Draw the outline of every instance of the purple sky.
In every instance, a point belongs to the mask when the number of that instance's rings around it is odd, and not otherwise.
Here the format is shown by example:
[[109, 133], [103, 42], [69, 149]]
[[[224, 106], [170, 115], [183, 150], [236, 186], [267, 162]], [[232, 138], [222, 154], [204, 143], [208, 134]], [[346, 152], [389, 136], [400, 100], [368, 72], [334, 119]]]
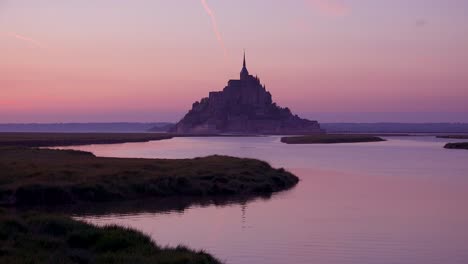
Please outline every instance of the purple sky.
[[278, 103], [305, 117], [325, 122], [336, 121], [361, 122], [390, 121], [413, 122], [468, 122], [468, 0], [291, 0], [238, 0], [234, 1], [198, 0], [161, 1], [157, 0], [66, 0], [0, 0], [0, 122], [176, 121], [188, 110], [192, 103], [207, 95], [209, 91], [222, 89], [230, 78], [237, 78], [241, 67], [242, 51], [246, 47], [249, 72], [259, 76]]

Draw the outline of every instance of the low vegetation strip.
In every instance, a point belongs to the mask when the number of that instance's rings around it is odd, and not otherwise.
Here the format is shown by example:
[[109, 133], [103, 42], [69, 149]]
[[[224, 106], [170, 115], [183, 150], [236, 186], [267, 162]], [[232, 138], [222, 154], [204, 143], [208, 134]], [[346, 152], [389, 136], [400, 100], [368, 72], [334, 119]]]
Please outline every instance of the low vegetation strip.
[[0, 133], [0, 146], [12, 146], [35, 147], [60, 146], [70, 146], [96, 144], [108, 144], [132, 142], [143, 142], [168, 139], [172, 138], [173, 136], [169, 134], [147, 133]]
[[457, 143], [447, 143], [444, 147], [444, 148], [449, 149], [467, 149], [468, 151], [468, 142], [461, 142]]
[[468, 135], [445, 135], [441, 136], [437, 136], [437, 138], [452, 139], [468, 139]]
[[139, 232], [130, 229], [114, 226], [98, 227], [66, 217], [37, 214], [17, 214], [0, 211], [0, 263], [122, 263], [164, 263], [169, 264], [174, 263], [196, 263], [217, 264], [222, 263], [204, 252], [196, 252], [181, 246], [174, 248], [164, 248], [157, 245], [147, 236]]
[[323, 144], [344, 143], [348, 143], [371, 142], [380, 142], [385, 140], [379, 137], [370, 135], [348, 134], [318, 134], [316, 135], [295, 136], [287, 137], [282, 137], [281, 142], [288, 144]]
[[92, 153], [69, 150], [60, 150], [13, 147], [2, 147], [0, 151], [0, 204], [7, 205], [43, 205], [66, 204], [85, 202], [95, 202], [118, 201], [156, 197], [181, 196], [199, 196], [244, 194], [248, 195], [270, 193], [287, 189], [295, 185], [298, 181], [297, 177], [283, 169], [274, 169], [267, 163], [260, 160], [236, 158], [224, 156], [213, 156], [191, 159], [145, 159], [107, 158], [95, 157]]

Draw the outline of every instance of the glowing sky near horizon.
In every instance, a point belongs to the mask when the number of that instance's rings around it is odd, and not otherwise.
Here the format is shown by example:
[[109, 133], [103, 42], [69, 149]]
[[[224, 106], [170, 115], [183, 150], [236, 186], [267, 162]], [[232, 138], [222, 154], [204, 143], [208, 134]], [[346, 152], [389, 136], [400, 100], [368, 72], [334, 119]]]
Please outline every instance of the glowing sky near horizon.
[[193, 102], [207, 96], [209, 91], [222, 90], [228, 79], [237, 78], [241, 68], [243, 47], [247, 49], [248, 71], [259, 76], [278, 104], [290, 107], [295, 113], [321, 121], [407, 121], [409, 115], [420, 121], [468, 121], [468, 0], [295, 0], [291, 1], [275, 0], [181, 0], [177, 1], [147, 0], [126, 1], [122, 0], [0, 0], [0, 122], [177, 121]]

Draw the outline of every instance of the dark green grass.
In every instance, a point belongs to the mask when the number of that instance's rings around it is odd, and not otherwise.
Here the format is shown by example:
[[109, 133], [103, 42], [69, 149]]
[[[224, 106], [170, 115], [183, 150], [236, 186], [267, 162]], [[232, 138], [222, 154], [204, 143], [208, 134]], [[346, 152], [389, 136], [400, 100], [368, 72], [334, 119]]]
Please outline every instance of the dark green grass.
[[172, 139], [172, 135], [167, 134], [149, 133], [0, 133], [0, 146], [17, 146], [34, 147], [57, 146], [74, 146], [78, 145], [101, 144], [125, 143], [128, 142], [145, 142], [155, 140]]
[[67, 204], [86, 202], [95, 202], [118, 201], [156, 197], [181, 196], [240, 195], [261, 194], [284, 190], [293, 186], [298, 182], [298, 178], [283, 169], [275, 169], [265, 162], [252, 159], [246, 159], [223, 156], [213, 156], [191, 159], [138, 159], [116, 158], [99, 158], [88, 152], [12, 147], [2, 147], [0, 151], [0, 204], [9, 205], [44, 205]]
[[295, 136], [287, 137], [282, 137], [281, 142], [288, 144], [323, 144], [344, 143], [348, 143], [371, 142], [380, 142], [385, 140], [379, 137], [370, 135], [360, 134], [318, 134], [316, 135]]
[[462, 142], [458, 143], [447, 143], [444, 147], [444, 148], [449, 149], [467, 149], [468, 151], [468, 142]]
[[66, 263], [108, 263], [119, 264], [130, 263], [134, 264], [159, 263], [181, 263], [194, 264], [211, 263], [216, 264], [220, 262], [211, 256], [203, 252], [195, 252], [184, 247], [168, 248], [163, 248], [157, 245], [147, 236], [139, 232], [130, 229], [114, 226], [98, 227], [66, 217], [38, 214], [24, 214], [7, 213], [4, 211], [0, 213], [0, 263]]

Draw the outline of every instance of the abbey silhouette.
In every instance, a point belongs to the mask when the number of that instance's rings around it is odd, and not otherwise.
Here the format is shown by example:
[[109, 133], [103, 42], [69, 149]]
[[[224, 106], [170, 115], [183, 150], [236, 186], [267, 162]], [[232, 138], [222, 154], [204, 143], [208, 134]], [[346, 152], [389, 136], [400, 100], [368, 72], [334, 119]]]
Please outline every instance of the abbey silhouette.
[[303, 134], [318, 133], [322, 132], [317, 121], [312, 121], [304, 119], [292, 114], [288, 108], [282, 108], [273, 103], [271, 94], [267, 91], [265, 86], [261, 84], [260, 79], [249, 74], [246, 63], [245, 52], [244, 53], [243, 67], [241, 71], [239, 80], [229, 80], [227, 85], [222, 91], [210, 92], [208, 97], [194, 103], [191, 110], [185, 115], [183, 119], [172, 128], [172, 132], [183, 134], [203, 134], [224, 133], [247, 134]]

